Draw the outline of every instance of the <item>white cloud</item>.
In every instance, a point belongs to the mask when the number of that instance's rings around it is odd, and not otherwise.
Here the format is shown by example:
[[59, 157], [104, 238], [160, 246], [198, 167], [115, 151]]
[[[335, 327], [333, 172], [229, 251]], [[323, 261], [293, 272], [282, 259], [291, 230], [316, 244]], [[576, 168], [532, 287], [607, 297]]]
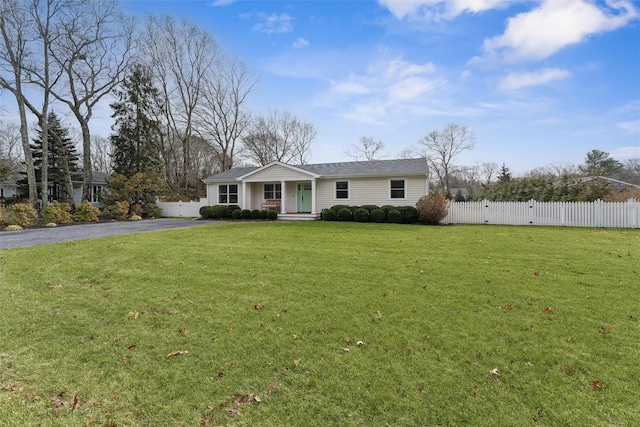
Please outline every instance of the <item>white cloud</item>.
[[504, 34], [484, 41], [483, 48], [486, 57], [499, 56], [509, 62], [528, 60], [540, 60], [548, 57], [566, 47], [583, 42], [591, 35], [614, 30], [624, 26], [640, 16], [638, 9], [629, 0], [610, 0], [606, 2], [607, 6], [599, 6], [594, 2], [587, 0], [544, 0], [541, 5], [532, 11], [521, 13], [507, 20], [507, 27]]
[[261, 13], [259, 17], [262, 21], [253, 26], [253, 30], [270, 34], [278, 34], [291, 32], [293, 28], [292, 20], [291, 16], [285, 13], [280, 15], [274, 13], [270, 14]]
[[386, 7], [397, 19], [419, 19], [427, 21], [435, 21], [452, 19], [463, 13], [478, 13], [497, 8], [503, 8], [512, 4], [517, 3], [526, 2], [526, 0], [377, 0], [381, 6]]
[[297, 37], [299, 38], [293, 43], [293, 47], [297, 49], [305, 47], [309, 45], [309, 41], [301, 37]]
[[640, 145], [635, 147], [622, 147], [615, 149], [610, 152], [610, 156], [616, 159], [623, 159], [640, 158]]
[[617, 127], [624, 131], [625, 133], [630, 134], [640, 134], [640, 120], [633, 120], [631, 121], [625, 121], [616, 123]]
[[569, 71], [556, 68], [545, 68], [536, 71], [515, 73], [510, 74], [503, 78], [499, 85], [499, 89], [506, 91], [515, 90], [530, 86], [539, 86], [553, 81], [567, 78], [572, 75]]
[[396, 58], [389, 60], [381, 60], [368, 66], [365, 72], [358, 74], [351, 74], [347, 79], [331, 81], [330, 93], [325, 95], [325, 103], [329, 105], [336, 105], [347, 106], [347, 111], [343, 112], [343, 117], [351, 121], [380, 124], [386, 122], [395, 121], [404, 114], [425, 114], [434, 112], [433, 101], [437, 98], [436, 94], [441, 92], [447, 87], [448, 82], [445, 78], [435, 75], [436, 69], [433, 63], [413, 63], [400, 58]]
[[211, 6], [216, 7], [221, 6], [225, 6], [233, 3], [236, 0], [216, 0], [211, 3]]

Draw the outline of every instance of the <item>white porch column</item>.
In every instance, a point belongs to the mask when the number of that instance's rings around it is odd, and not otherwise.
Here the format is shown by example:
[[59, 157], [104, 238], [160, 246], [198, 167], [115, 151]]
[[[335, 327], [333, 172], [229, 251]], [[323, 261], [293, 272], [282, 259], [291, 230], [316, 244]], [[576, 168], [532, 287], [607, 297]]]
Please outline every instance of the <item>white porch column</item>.
[[286, 207], [286, 200], [287, 196], [286, 191], [286, 183], [285, 181], [281, 181], [281, 213], [285, 213], [287, 212]]
[[247, 209], [247, 190], [246, 192], [247, 186], [245, 181], [242, 181], [242, 209]]
[[315, 215], [317, 211], [316, 210], [316, 179], [312, 178], [311, 182], [312, 200], [311, 213]]

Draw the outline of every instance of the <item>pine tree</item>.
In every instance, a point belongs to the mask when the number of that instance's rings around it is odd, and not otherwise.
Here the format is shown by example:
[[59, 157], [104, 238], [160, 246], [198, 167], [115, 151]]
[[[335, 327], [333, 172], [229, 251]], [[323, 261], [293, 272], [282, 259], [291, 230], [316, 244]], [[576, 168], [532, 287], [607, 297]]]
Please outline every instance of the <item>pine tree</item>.
[[150, 170], [157, 170], [161, 165], [160, 153], [161, 149], [161, 134], [159, 122], [153, 118], [160, 106], [158, 90], [154, 87], [151, 75], [148, 69], [138, 63], [133, 69], [131, 73], [124, 81], [121, 88], [115, 92], [118, 101], [110, 105], [114, 112], [112, 116], [116, 121], [112, 129], [116, 132], [110, 136], [112, 147], [112, 166], [114, 172], [129, 177], [141, 172], [144, 173]]
[[[73, 181], [82, 181], [82, 176], [78, 167], [79, 155], [75, 146], [69, 135], [69, 130], [62, 125], [57, 115], [52, 110], [47, 117], [48, 137], [48, 201], [54, 201], [67, 202], [73, 204]], [[37, 129], [37, 136], [30, 145], [34, 162], [36, 181], [41, 183], [41, 172], [43, 155], [42, 142], [42, 129]], [[42, 189], [38, 185], [38, 197], [42, 199]], [[19, 182], [20, 185], [26, 185], [26, 178]]]

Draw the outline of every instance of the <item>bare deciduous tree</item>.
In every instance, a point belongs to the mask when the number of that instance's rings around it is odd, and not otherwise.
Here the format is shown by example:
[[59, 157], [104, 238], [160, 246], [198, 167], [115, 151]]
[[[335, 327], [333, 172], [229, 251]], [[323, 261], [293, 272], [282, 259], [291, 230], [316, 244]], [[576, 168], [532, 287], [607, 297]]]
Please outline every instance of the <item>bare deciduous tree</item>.
[[109, 173], [112, 173], [111, 162], [111, 146], [110, 142], [107, 138], [97, 135], [91, 135], [92, 165], [92, 170]]
[[499, 165], [497, 163], [493, 162], [486, 162], [482, 164], [481, 169], [483, 175], [485, 180], [486, 185], [487, 185], [491, 184], [494, 178], [497, 174], [499, 169]]
[[[165, 104], [163, 108], [166, 146], [164, 156], [166, 166], [180, 163], [180, 169], [172, 172], [166, 171], [168, 182], [186, 187], [196, 184], [197, 178], [196, 171], [192, 167], [192, 155], [190, 146], [194, 140], [195, 130], [196, 111], [202, 100], [204, 87], [210, 74], [219, 60], [218, 44], [210, 35], [196, 25], [185, 20], [177, 22], [169, 16], [148, 16], [142, 40], [144, 59], [151, 70]], [[169, 161], [168, 156], [177, 156]], [[175, 142], [179, 142], [180, 147], [175, 146]]]
[[0, 74], [0, 87], [10, 91], [16, 98], [20, 120], [20, 127], [21, 139], [26, 169], [29, 203], [36, 207], [37, 201], [37, 185], [33, 159], [29, 144], [28, 125], [26, 113], [25, 93], [23, 87], [25, 77], [24, 66], [30, 56], [29, 44], [33, 36], [33, 29], [28, 12], [20, 0], [3, 0], [0, 4], [0, 31], [2, 38], [0, 46], [0, 70], [6, 71], [6, 77]]
[[15, 167], [22, 161], [23, 157], [22, 153], [21, 140], [20, 126], [13, 123], [0, 121], [0, 157], [6, 159], [9, 163]]
[[218, 167], [219, 171], [225, 171], [233, 167], [237, 143], [249, 124], [250, 116], [245, 107], [246, 99], [252, 92], [257, 80], [255, 74], [248, 70], [245, 64], [234, 58], [223, 57], [217, 65], [213, 74], [207, 77], [203, 90], [202, 103], [196, 111], [197, 122], [196, 127], [198, 134], [205, 140], [210, 142], [217, 158]]
[[358, 161], [363, 158], [368, 161], [380, 159], [387, 157], [380, 152], [384, 149], [384, 143], [381, 141], [377, 141], [372, 137], [366, 137], [362, 136], [357, 144], [352, 145], [351, 150], [345, 152], [346, 155]]
[[77, 120], [81, 129], [83, 145], [83, 174], [82, 199], [89, 200], [91, 193], [92, 166], [91, 155], [91, 140], [89, 124], [95, 106], [102, 99], [121, 81], [131, 59], [134, 28], [135, 22], [121, 13], [115, 0], [106, 0], [98, 2], [91, 0], [74, 0], [73, 6], [64, 10], [64, 19], [60, 19], [57, 42], [51, 44], [50, 50], [51, 58], [60, 69], [65, 79], [64, 84], [53, 89], [51, 93], [59, 101], [67, 105]]
[[302, 121], [287, 111], [281, 113], [276, 110], [272, 110], [265, 116], [259, 116], [255, 117], [248, 132], [243, 139], [244, 146], [246, 154], [251, 161], [264, 165], [274, 161], [297, 164], [299, 165], [308, 163], [311, 153], [311, 143], [318, 132], [312, 124]]
[[448, 123], [440, 132], [436, 131], [431, 132], [419, 140], [419, 144], [423, 146], [425, 156], [430, 164], [431, 168], [437, 175], [441, 185], [443, 194], [449, 192], [449, 179], [455, 157], [464, 151], [469, 150], [474, 148], [476, 140], [474, 131], [467, 126], [463, 126], [453, 123]]

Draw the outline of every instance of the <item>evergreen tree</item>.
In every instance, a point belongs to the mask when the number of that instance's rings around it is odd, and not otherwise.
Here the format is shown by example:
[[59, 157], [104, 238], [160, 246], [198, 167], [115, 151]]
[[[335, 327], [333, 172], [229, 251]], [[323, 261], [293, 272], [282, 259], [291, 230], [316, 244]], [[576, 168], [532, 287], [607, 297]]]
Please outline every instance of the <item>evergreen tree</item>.
[[126, 77], [120, 89], [115, 92], [118, 101], [110, 105], [114, 113], [112, 117], [116, 120], [112, 130], [116, 132], [109, 137], [112, 145], [112, 167], [114, 172], [128, 177], [151, 170], [157, 170], [161, 165], [160, 153], [161, 149], [161, 134], [159, 122], [153, 118], [160, 107], [158, 90], [154, 87], [150, 71], [142, 65], [138, 64], [133, 67], [131, 74]]
[[587, 153], [585, 158], [585, 162], [583, 165], [579, 166], [580, 172], [586, 176], [600, 176], [615, 177], [623, 170], [623, 165], [618, 161], [611, 157], [610, 158], [610, 153], [595, 149]]
[[[82, 176], [78, 167], [79, 155], [75, 145], [69, 136], [69, 130], [62, 125], [57, 115], [52, 110], [47, 117], [48, 143], [48, 200], [64, 202], [73, 204], [73, 181], [82, 181]], [[30, 145], [34, 162], [36, 181], [41, 182], [43, 153], [42, 144], [42, 130], [37, 128], [37, 136]], [[42, 188], [38, 185], [38, 198], [42, 198]], [[22, 186], [26, 186], [26, 178], [18, 182]]]
[[501, 166], [500, 172], [497, 178], [498, 182], [507, 182], [511, 181], [512, 177], [512, 175], [508, 167], [503, 163], [502, 168]]

